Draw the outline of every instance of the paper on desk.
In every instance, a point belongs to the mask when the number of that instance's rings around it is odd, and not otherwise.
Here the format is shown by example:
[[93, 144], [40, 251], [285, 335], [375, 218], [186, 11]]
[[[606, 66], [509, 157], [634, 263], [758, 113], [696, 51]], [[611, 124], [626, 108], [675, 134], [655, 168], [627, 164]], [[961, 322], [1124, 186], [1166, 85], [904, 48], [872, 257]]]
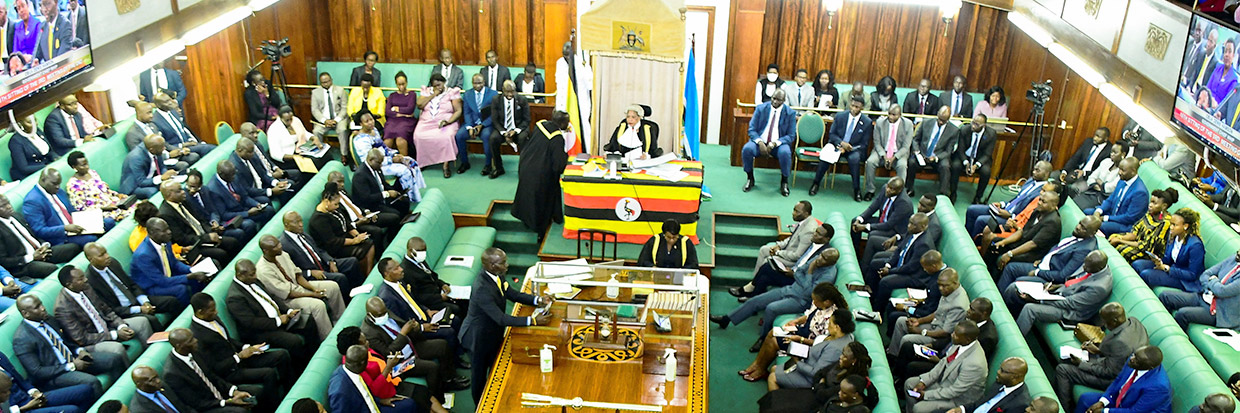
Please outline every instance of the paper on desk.
[[215, 275], [219, 270], [211, 259], [202, 259], [197, 263], [193, 265], [190, 269], [191, 273], [196, 272], [202, 272], [207, 274], [211, 276]]
[[836, 147], [832, 144], [826, 144], [819, 152], [819, 158], [822, 162], [829, 163], [833, 164], [837, 162], [840, 156], [840, 153]]
[[444, 261], [443, 265], [448, 266], [448, 265], [465, 267], [466, 268], [471, 268], [474, 261], [474, 256], [454, 256], [447, 256]]
[[1060, 347], [1059, 352], [1059, 358], [1064, 360], [1068, 360], [1074, 355], [1082, 361], [1087, 361], [1089, 358], [1089, 353], [1083, 349], [1073, 346], [1065, 345]]
[[923, 300], [927, 299], [928, 295], [928, 291], [924, 289], [907, 288], [906, 291], [910, 299]]
[[72, 223], [84, 227], [82, 234], [103, 234], [105, 231], [103, 217], [103, 211], [100, 209], [87, 209], [73, 212], [71, 215], [72, 219]]
[[808, 358], [810, 347], [806, 345], [800, 343], [794, 342], [790, 342], [788, 349], [788, 354], [794, 356], [804, 358]]
[[547, 283], [546, 293], [555, 295], [571, 293], [574, 287], [570, 284], [564, 283]]
[[372, 292], [374, 288], [374, 284], [366, 284], [353, 288], [349, 293], [349, 298], [355, 297], [361, 294], [366, 294]]
[[647, 169], [646, 174], [664, 179], [665, 180], [673, 182], [678, 182], [683, 179], [689, 176], [690, 174], [686, 172], [680, 171], [658, 171], [654, 169]]
[[454, 299], [459, 300], [469, 300], [471, 292], [471, 286], [453, 286], [447, 297]]
[[666, 163], [677, 159], [677, 156], [673, 153], [670, 152], [659, 157], [643, 160], [635, 160], [630, 163], [630, 166], [635, 169], [643, 169]]
[[1019, 293], [1023, 293], [1028, 295], [1034, 299], [1041, 301], [1047, 301], [1064, 300], [1065, 297], [1047, 292], [1045, 289], [1045, 284], [1040, 282], [1024, 281], [1016, 281], [1012, 283], [1017, 287]]

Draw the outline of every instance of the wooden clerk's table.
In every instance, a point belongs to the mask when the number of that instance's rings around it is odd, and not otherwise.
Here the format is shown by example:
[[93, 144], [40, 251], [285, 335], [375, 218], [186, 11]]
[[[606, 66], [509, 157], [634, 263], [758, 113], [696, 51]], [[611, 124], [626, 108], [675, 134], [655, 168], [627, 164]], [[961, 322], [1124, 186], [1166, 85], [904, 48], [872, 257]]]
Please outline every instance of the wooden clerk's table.
[[[695, 319], [691, 312], [672, 313], [672, 332], [657, 333], [650, 322], [642, 332], [645, 353], [634, 360], [618, 362], [602, 362], [579, 359], [570, 354], [568, 342], [573, 329], [593, 324], [564, 321], [565, 314], [570, 310], [569, 303], [558, 301], [552, 305], [553, 322], [546, 326], [512, 327], [507, 330], [503, 344], [476, 412], [495, 413], [528, 412], [560, 412], [560, 407], [522, 407], [522, 392], [568, 399], [579, 397], [588, 402], [605, 402], [662, 406], [664, 412], [702, 413], [707, 411], [708, 390], [709, 294], [697, 293], [701, 304]], [[664, 382], [664, 365], [642, 367], [660, 357], [668, 345], [675, 347], [680, 374], [674, 382]], [[539, 355], [543, 343], [556, 346], [553, 372], [544, 374], [540, 372]], [[577, 299], [590, 296], [592, 301], [606, 301], [604, 287], [585, 287]], [[517, 304], [511, 314], [518, 316], [528, 316], [534, 311], [533, 307]], [[617, 301], [628, 302], [632, 291], [623, 288]], [[586, 407], [580, 412], [615, 412], [611, 410]], [[709, 283], [705, 276], [698, 275], [698, 283]], [[528, 280], [522, 290], [528, 293], [531, 286]], [[638, 329], [621, 324], [621, 329]], [[642, 370], [657, 372], [650, 375]]]

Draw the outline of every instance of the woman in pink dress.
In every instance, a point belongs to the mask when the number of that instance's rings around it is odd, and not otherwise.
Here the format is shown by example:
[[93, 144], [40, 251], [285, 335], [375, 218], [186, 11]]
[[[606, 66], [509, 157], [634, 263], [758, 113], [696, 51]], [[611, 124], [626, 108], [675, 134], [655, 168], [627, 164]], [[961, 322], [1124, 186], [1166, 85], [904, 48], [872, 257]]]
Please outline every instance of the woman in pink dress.
[[74, 151], [67, 155], [67, 161], [76, 173], [68, 179], [67, 190], [71, 203], [76, 210], [101, 209], [104, 216], [119, 221], [124, 219], [130, 215], [133, 208], [124, 209], [120, 208], [121, 204], [129, 196], [110, 189], [109, 185], [100, 178], [96, 171], [91, 169], [87, 158], [79, 151]]
[[451, 177], [451, 163], [457, 156], [455, 136], [459, 128], [458, 121], [462, 114], [462, 103], [459, 89], [445, 87], [446, 79], [437, 73], [432, 75], [430, 85], [423, 88], [417, 99], [417, 103], [422, 110], [413, 137], [416, 153], [417, 165], [424, 166], [442, 164], [445, 179]]
[[383, 132], [383, 142], [387, 147], [396, 149], [403, 156], [407, 156], [417, 120], [414, 113], [418, 106], [417, 95], [407, 89], [407, 77], [403, 71], [396, 73], [395, 80], [397, 90], [388, 96], [385, 110], [387, 122]]

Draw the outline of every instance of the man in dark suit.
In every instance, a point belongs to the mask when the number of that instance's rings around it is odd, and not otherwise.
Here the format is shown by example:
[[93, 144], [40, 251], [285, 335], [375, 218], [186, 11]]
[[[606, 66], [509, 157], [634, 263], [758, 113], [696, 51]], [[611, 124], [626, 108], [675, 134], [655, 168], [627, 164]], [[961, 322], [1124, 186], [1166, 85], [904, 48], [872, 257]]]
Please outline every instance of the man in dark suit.
[[187, 178], [185, 182], [186, 198], [183, 204], [191, 214], [201, 222], [206, 222], [210, 231], [224, 237], [236, 239], [239, 244], [257, 231], [257, 225], [251, 220], [239, 220], [236, 224], [225, 227], [221, 225], [221, 217], [207, 201], [202, 191], [205, 181], [200, 171], [191, 168], [187, 173]]
[[[1047, 291], [1064, 298], [1063, 299], [1039, 301], [1021, 292], [1013, 285], [1009, 285], [1003, 295], [1012, 314], [1018, 314], [1017, 323], [1023, 335], [1028, 336], [1035, 324], [1062, 321], [1073, 323], [1092, 321], [1102, 306], [1109, 298], [1112, 291], [1112, 276], [1107, 264], [1107, 256], [1101, 250], [1094, 250], [1088, 254], [1081, 268], [1076, 271], [1062, 284], [1053, 284], [1047, 287]], [[1032, 281], [1042, 283], [1042, 278], [1026, 279], [1022, 277], [1016, 281]]]
[[1004, 267], [1013, 263], [1032, 263], [1042, 258], [1060, 241], [1061, 219], [1057, 208], [1059, 197], [1058, 193], [1046, 191], [1039, 196], [1037, 207], [1029, 217], [1025, 225], [1017, 229], [1012, 235], [1002, 238], [992, 238], [990, 245], [985, 248], [986, 252], [983, 257], [994, 274], [1001, 274]]
[[1161, 413], [1171, 413], [1172, 389], [1165, 371], [1161, 365], [1163, 358], [1161, 349], [1151, 344], [1135, 349], [1132, 356], [1104, 393], [1091, 392], [1083, 394], [1078, 401], [1078, 411], [1087, 406], [1086, 413], [1100, 413], [1106, 411], [1123, 411]]
[[1213, 67], [1217, 61], [1214, 56], [1218, 42], [1218, 29], [1212, 29], [1205, 35], [1203, 40], [1186, 53], [1186, 59], [1183, 65], [1183, 70], [1180, 74], [1180, 86], [1187, 87], [1190, 94], [1208, 82], [1210, 75], [1214, 71]]
[[[860, 245], [862, 235], [868, 233], [871, 240], [879, 245], [884, 241], [906, 230], [908, 221], [914, 211], [910, 200], [904, 192], [904, 180], [898, 176], [892, 178], [884, 185], [882, 195], [872, 200], [870, 205], [860, 214], [855, 218], [851, 225], [852, 240], [856, 250], [861, 250]], [[862, 264], [864, 269], [869, 263], [865, 258], [873, 257], [863, 257]], [[876, 236], [880, 238], [871, 238]]]
[[349, 347], [345, 352], [344, 363], [334, 370], [330, 378], [327, 394], [331, 412], [373, 412], [390, 413], [416, 411], [414, 400], [398, 395], [384, 399], [376, 399], [371, 393], [368, 386], [360, 376], [367, 368], [369, 355], [369, 350], [358, 344]]
[[895, 250], [889, 253], [885, 251], [875, 254], [874, 258], [866, 267], [869, 271], [865, 273], [866, 285], [877, 285], [880, 279], [889, 275], [902, 276], [911, 276], [921, 269], [919, 261], [924, 254], [934, 249], [934, 244], [925, 233], [929, 219], [925, 214], [919, 213], [911, 217], [903, 240], [897, 243]]
[[165, 181], [160, 184], [160, 190], [165, 200], [159, 208], [159, 217], [165, 220], [172, 232], [174, 244], [185, 246], [193, 246], [187, 251], [183, 251], [185, 258], [190, 262], [196, 262], [202, 257], [213, 259], [217, 266], [227, 262], [240, 251], [241, 245], [240, 241], [234, 238], [220, 235], [212, 231], [208, 223], [203, 221], [186, 207], [186, 193], [180, 184], [174, 181]]
[[38, 62], [47, 62], [82, 44], [80, 40], [74, 38], [72, 34], [74, 27], [65, 17], [59, 14], [56, 0], [40, 0], [40, 11], [43, 15], [44, 20], [39, 33], [33, 56]]
[[296, 182], [302, 177], [299, 170], [296, 177], [286, 175], [284, 170], [277, 168], [272, 168], [262, 151], [257, 151], [255, 141], [243, 137], [237, 142], [235, 152], [229, 156], [229, 160], [237, 167], [238, 171], [235, 177], [234, 188], [246, 191], [251, 198], [260, 203], [269, 203], [273, 200], [279, 201], [284, 206], [293, 195], [291, 182]]
[[773, 93], [770, 101], [759, 104], [756, 108], [748, 129], [748, 141], [742, 149], [743, 168], [748, 177], [742, 192], [749, 192], [754, 186], [753, 159], [759, 156], [768, 156], [778, 158], [781, 170], [781, 179], [780, 194], [786, 197], [789, 193], [788, 182], [792, 160], [792, 147], [795, 137], [796, 112], [785, 104], [786, 94], [781, 88]]
[[[925, 235], [932, 248], [938, 248], [942, 230], [936, 211], [937, 197], [930, 194], [923, 194], [918, 201], [915, 213], [925, 214], [929, 219], [925, 231]], [[870, 263], [877, 254], [884, 253], [888, 257], [893, 252], [900, 241], [905, 237], [907, 230], [907, 225], [904, 231], [891, 236], [884, 234], [870, 234], [862, 258], [863, 262]]]
[[11, 204], [6, 196], [0, 196], [0, 265], [25, 283], [30, 284], [49, 275], [59, 267], [55, 264], [68, 262], [82, 250], [78, 244], [68, 243], [52, 246], [38, 238], [25, 221], [15, 215]]
[[148, 238], [135, 249], [131, 262], [132, 279], [149, 294], [171, 296], [176, 298], [182, 307], [187, 306], [190, 296], [194, 293], [202, 290], [214, 275], [201, 272], [192, 272], [190, 266], [176, 259], [171, 247], [171, 231], [165, 220], [155, 217], [147, 221]]
[[[1095, 236], [1098, 231], [1099, 222], [1096, 217], [1085, 216], [1075, 227], [1071, 235], [1061, 240], [1039, 259], [1031, 263], [1021, 262], [1006, 262], [1002, 255], [999, 259], [999, 265], [1003, 268], [1002, 275], [996, 284], [1000, 291], [1004, 291], [1014, 281], [1021, 276], [1038, 277], [1042, 282], [1065, 283], [1068, 277], [1083, 265], [1086, 256], [1097, 248], [1097, 240]], [[1009, 254], [1006, 259], [1012, 259]]]
[[[959, 129], [950, 122], [950, 106], [941, 106], [937, 113], [937, 119], [933, 122], [924, 122], [918, 127], [913, 140], [912, 151], [907, 168], [906, 183], [914, 182], [916, 174], [923, 170], [929, 170], [937, 172], [939, 179], [938, 194], [949, 194], [951, 171], [950, 161], [956, 150]], [[908, 192], [912, 197], [914, 190], [912, 185], [908, 185]]]
[[113, 352], [126, 356], [124, 361], [129, 362], [126, 352], [125, 342], [145, 349], [147, 339], [153, 334], [151, 326], [144, 317], [134, 317], [122, 318], [112, 311], [94, 292], [90, 287], [84, 272], [71, 265], [60, 268], [58, 279], [63, 287], [56, 298], [54, 316], [68, 337], [74, 342], [92, 352]]
[[[545, 83], [542, 75], [536, 72], [536, 66], [532, 63], [528, 63], [525, 67], [524, 71], [512, 79], [516, 85], [519, 93], [545, 93]], [[545, 103], [544, 97], [530, 97], [531, 103]]]
[[[370, 348], [380, 354], [416, 355], [418, 362], [407, 372], [401, 375], [411, 377], [424, 377], [433, 396], [442, 401], [445, 390], [453, 391], [469, 388], [469, 379], [455, 374], [458, 363], [456, 352], [444, 338], [428, 338], [424, 333], [430, 326], [415, 320], [405, 320], [391, 314], [380, 297], [370, 297], [366, 302], [367, 315], [363, 320], [360, 330], [367, 338]], [[463, 367], [469, 367], [467, 362]]]
[[957, 151], [952, 161], [952, 176], [950, 188], [950, 199], [955, 202], [960, 177], [976, 177], [978, 181], [972, 204], [981, 204], [981, 197], [985, 190], [990, 178], [992, 162], [992, 156], [997, 138], [995, 131], [986, 126], [987, 119], [986, 115], [980, 114], [974, 116], [969, 131], [960, 131], [958, 138], [958, 144]]
[[463, 71], [460, 67], [454, 64], [454, 60], [451, 51], [445, 48], [440, 50], [438, 57], [439, 63], [433, 66], [428, 76], [427, 85], [431, 85], [430, 76], [434, 74], [441, 74], [446, 80], [445, 87], [463, 89], [464, 76]]
[[1114, 190], [1099, 207], [1084, 210], [1084, 214], [1091, 214], [1102, 220], [1101, 230], [1106, 235], [1130, 232], [1133, 225], [1146, 214], [1148, 206], [1148, 191], [1142, 180], [1136, 173], [1140, 164], [1136, 157], [1128, 157], [1121, 161], [1119, 165], [1120, 182], [1116, 186]]
[[1205, 193], [1194, 193], [1195, 196], [1208, 208], [1214, 211], [1219, 218], [1229, 225], [1240, 222], [1240, 192], [1236, 188], [1228, 187], [1221, 193], [1212, 195]]
[[[903, 113], [913, 115], [931, 115], [937, 113], [940, 105], [939, 98], [930, 93], [930, 80], [923, 78], [919, 83], [916, 90], [907, 94], [904, 100], [903, 107]], [[919, 123], [921, 119], [914, 119], [915, 123]]]
[[[235, 385], [217, 376], [206, 363], [210, 363], [199, 351], [198, 341], [187, 328], [178, 328], [170, 331], [168, 342], [173, 348], [164, 364], [164, 373], [166, 388], [183, 400], [187, 400], [194, 410], [203, 412], [226, 413], [247, 413], [254, 402], [246, 399], [262, 399], [265, 389], [257, 385], [247, 384]], [[260, 405], [259, 408], [272, 408]]]
[[941, 93], [939, 97], [939, 102], [944, 106], [949, 107], [951, 116], [954, 117], [970, 117], [973, 113], [973, 98], [964, 89], [966, 84], [966, 80], [964, 76], [960, 75], [953, 76], [953, 86], [952, 90]]
[[1031, 175], [1021, 186], [1019, 191], [1010, 201], [985, 204], [976, 203], [967, 207], [964, 222], [969, 234], [975, 236], [982, 233], [984, 228], [989, 228], [993, 231], [1012, 217], [1020, 213], [1033, 199], [1038, 198], [1042, 187], [1047, 181], [1053, 169], [1051, 163], [1044, 161], [1040, 161], [1035, 164]]
[[1060, 400], [1065, 401], [1065, 411], [1071, 411], [1074, 385], [1082, 385], [1093, 388], [1104, 388], [1120, 373], [1129, 357], [1137, 348], [1147, 345], [1149, 341], [1147, 331], [1141, 322], [1136, 317], [1128, 317], [1122, 305], [1117, 302], [1109, 302], [1098, 313], [1107, 332], [1100, 343], [1088, 342], [1080, 347], [1089, 353], [1088, 360], [1082, 360], [1074, 356], [1058, 364], [1055, 369], [1055, 391]]
[[135, 367], [131, 373], [131, 378], [136, 389], [130, 401], [129, 409], [131, 413], [155, 413], [182, 412], [190, 412], [194, 411], [189, 405], [185, 403], [172, 391], [165, 389], [164, 384], [155, 369], [144, 365], [140, 365]]
[[[385, 206], [385, 210], [373, 211], [364, 208], [354, 203], [346, 189], [344, 173], [338, 170], [328, 173], [328, 182], [335, 183], [340, 190], [341, 207], [357, 229], [370, 234], [372, 240], [376, 240], [376, 250], [385, 249], [401, 228], [399, 224], [405, 215], [409, 214], [409, 210], [399, 211], [394, 208]], [[369, 217], [372, 213], [376, 214]]]
[[388, 309], [393, 315], [402, 319], [416, 321], [423, 324], [426, 328], [425, 335], [429, 338], [441, 338], [447, 340], [450, 348], [459, 354], [463, 354], [456, 330], [452, 325], [461, 323], [454, 319], [461, 316], [448, 312], [441, 316], [442, 320], [437, 323], [430, 323], [438, 314], [446, 310], [431, 310], [415, 300], [404, 283], [405, 277], [404, 269], [394, 258], [383, 258], [376, 266], [385, 281], [378, 288], [376, 296], [383, 300]]
[[495, 88], [489, 88], [484, 85], [484, 75], [476, 74], [471, 78], [472, 88], [461, 95], [464, 114], [464, 123], [457, 133], [456, 138], [458, 153], [458, 174], [462, 174], [470, 168], [468, 156], [467, 143], [468, 139], [481, 139], [487, 158], [486, 167], [490, 167], [491, 150], [490, 139], [493, 134], [493, 117], [490, 112], [491, 104], [497, 93]]
[[[412, 296], [417, 302], [430, 309], [435, 310], [447, 309], [451, 314], [455, 314], [457, 320], [463, 320], [465, 314], [457, 303], [447, 296], [451, 291], [451, 286], [446, 282], [440, 279], [438, 274], [432, 269], [431, 263], [427, 261], [427, 247], [425, 241], [420, 237], [415, 236], [409, 239], [406, 244], [406, 254], [400, 264], [405, 275], [403, 283], [407, 285]], [[458, 321], [453, 325], [459, 329], [460, 325]]]
[[[1123, 129], [1118, 142], [1126, 144], [1128, 149], [1126, 156], [1131, 156], [1140, 159], [1146, 159], [1155, 158], [1163, 147], [1163, 142], [1156, 138], [1145, 128], [1144, 128], [1133, 119], [1129, 118]], [[1213, 72], [1215, 68], [1211, 67], [1208, 71]], [[1164, 168], [1172, 171], [1175, 168]], [[1217, 61], [1212, 60], [1212, 64]]]
[[313, 240], [304, 234], [304, 222], [300, 214], [296, 211], [289, 211], [284, 214], [282, 221], [285, 231], [279, 237], [282, 248], [289, 256], [295, 266], [304, 271], [306, 280], [329, 280], [335, 282], [343, 293], [364, 283], [365, 276], [358, 267], [356, 257], [335, 258], [316, 245]]
[[505, 81], [502, 86], [501, 95], [491, 101], [490, 108], [491, 122], [494, 132], [488, 142], [487, 163], [483, 170], [483, 174], [489, 174], [492, 180], [505, 173], [502, 158], [501, 145], [508, 143], [522, 144], [530, 135], [530, 127], [531, 117], [528, 103], [525, 97], [516, 94], [515, 85], [510, 81]]
[[126, 368], [125, 355], [103, 351], [93, 353], [76, 345], [70, 340], [56, 321], [49, 318], [43, 303], [37, 296], [26, 294], [17, 299], [17, 308], [23, 319], [13, 337], [13, 352], [36, 386], [48, 388], [65, 388], [80, 384], [92, 386], [95, 397], [102, 396], [103, 388], [96, 374], [107, 374], [115, 381]]
[[226, 301], [227, 310], [234, 320], [241, 340], [250, 343], [266, 343], [275, 348], [284, 349], [301, 359], [308, 360], [317, 346], [317, 333], [306, 317], [299, 317], [300, 310], [290, 309], [280, 300], [273, 299], [258, 282], [254, 263], [247, 259], [240, 259], [235, 265], [235, 281], [230, 285]]
[[871, 293], [871, 308], [877, 311], [888, 314], [891, 320], [909, 314], [910, 307], [902, 304], [894, 306], [895, 313], [890, 311], [893, 306], [889, 300], [893, 291], [903, 288], [910, 288], [923, 289], [927, 291], [927, 297], [915, 306], [914, 312], [911, 313], [913, 317], [923, 317], [934, 312], [937, 307], [940, 296], [936, 283], [940, 273], [947, 268], [942, 259], [942, 254], [936, 250], [931, 250], [922, 254], [919, 258], [920, 269], [911, 275], [890, 275], [881, 279]]
[[504, 82], [508, 81], [512, 78], [508, 67], [499, 64], [498, 56], [495, 50], [488, 50], [485, 55], [487, 63], [480, 71], [479, 74], [482, 75], [486, 86], [493, 90], [498, 90]]
[[45, 117], [43, 128], [44, 134], [56, 157], [64, 156], [77, 147], [81, 146], [83, 143], [93, 141], [95, 137], [87, 133], [84, 125], [83, 116], [79, 109], [77, 97], [71, 94], [60, 99], [55, 109]]
[[547, 306], [555, 300], [549, 295], [536, 296], [520, 292], [504, 280], [508, 269], [507, 257], [503, 250], [493, 247], [487, 249], [482, 256], [483, 272], [476, 277], [471, 288], [470, 308], [460, 334], [461, 341], [471, 355], [472, 365], [472, 395], [475, 402], [479, 400], [489, 377], [489, 373], [501, 348], [504, 327], [517, 326], [548, 325], [552, 320], [551, 312], [545, 312], [537, 316], [523, 317], [510, 316], [505, 310], [506, 301], [510, 300], [530, 306]]
[[70, 22], [72, 29], [72, 37], [81, 40], [81, 44], [90, 45], [90, 35], [87, 26], [87, 15], [84, 7], [80, 7], [78, 0], [72, 0], [68, 2], [68, 9], [64, 17]]
[[21, 412], [44, 413], [71, 412], [87, 412], [96, 398], [91, 385], [81, 384], [63, 388], [47, 389], [41, 390], [24, 378], [5, 354], [0, 353], [0, 392], [8, 392], [7, 398], [0, 393], [0, 402], [8, 402], [11, 407], [22, 408]]
[[947, 413], [983, 413], [1018, 412], [1030, 406], [1032, 401], [1029, 392], [1028, 387], [1024, 385], [1025, 376], [1028, 370], [1027, 362], [1018, 357], [1010, 357], [1001, 362], [995, 381], [978, 400], [954, 408]]
[[165, 180], [170, 180], [189, 165], [184, 162], [178, 162], [171, 167], [166, 164], [164, 137], [156, 135], [147, 135], [143, 141], [143, 145], [133, 148], [124, 159], [120, 188], [120, 192], [134, 195], [143, 199], [149, 198], [158, 191], [158, 185]]
[[170, 147], [188, 149], [192, 154], [186, 154], [183, 160], [189, 164], [195, 163], [200, 157], [204, 156], [217, 146], [203, 142], [187, 127], [178, 107], [178, 101], [164, 93], [157, 93], [154, 98], [156, 108], [153, 121]]
[[1086, 178], [1108, 158], [1111, 152], [1111, 145], [1109, 138], [1111, 133], [1108, 127], [1098, 127], [1090, 139], [1082, 142], [1076, 151], [1065, 163], [1058, 175], [1059, 180], [1073, 186], [1076, 192], [1084, 191], [1088, 183]]
[[352, 179], [352, 193], [357, 205], [368, 210], [395, 213], [401, 216], [407, 214], [411, 206], [407, 196], [394, 185], [388, 183], [384, 180], [381, 167], [383, 159], [381, 155], [371, 156], [366, 153], [364, 165], [358, 168]]
[[167, 314], [170, 320], [183, 309], [179, 301], [173, 296], [147, 295], [143, 289], [130, 279], [122, 265], [111, 257], [105, 247], [101, 244], [91, 242], [84, 247], [84, 253], [90, 265], [86, 269], [87, 280], [100, 301], [121, 317], [140, 316], [145, 318], [155, 332], [165, 329], [154, 314]]
[[[216, 178], [207, 183], [204, 190], [206, 203], [212, 211], [212, 221], [225, 222], [235, 219], [240, 219], [242, 227], [257, 228], [269, 221], [274, 215], [274, 210], [270, 204], [261, 203], [251, 197], [247, 191], [236, 183], [237, 168], [231, 161], [225, 159], [218, 162]], [[253, 233], [247, 233], [246, 239], [252, 238]], [[246, 221], [251, 221], [247, 226]]]
[[183, 107], [183, 103], [188, 94], [179, 71], [165, 68], [162, 62], [154, 65], [150, 70], [144, 71], [139, 74], [139, 89], [140, 95], [138, 99], [152, 103], [157, 93], [164, 93], [175, 97], [176, 103], [178, 107]]
[[[155, 107], [153, 103], [139, 101], [133, 104], [135, 121], [124, 137], [127, 149], [131, 150], [143, 144], [145, 138], [150, 135], [160, 135], [159, 129], [154, 123], [154, 113]], [[181, 151], [171, 151], [170, 154], [175, 154], [179, 157]]]
[[289, 375], [290, 355], [287, 350], [279, 348], [270, 348], [264, 343], [245, 344], [231, 337], [225, 325], [218, 320], [218, 312], [216, 302], [212, 296], [204, 293], [197, 293], [191, 299], [193, 315], [189, 330], [200, 343], [199, 350], [208, 369], [220, 377], [230, 382], [248, 384], [259, 384], [265, 389], [273, 389], [266, 393], [276, 402], [284, 393], [282, 389], [284, 382], [293, 380]]
[[[62, 180], [61, 173], [55, 168], [46, 168], [40, 173], [37, 185], [26, 194], [22, 207], [23, 215], [36, 236], [54, 245], [69, 243], [81, 245], [98, 240], [98, 234], [84, 234], [85, 228], [73, 222], [72, 214], [77, 211], [70, 201], [66, 192], [60, 188]], [[104, 232], [116, 226], [115, 220], [109, 217], [103, 217]]]

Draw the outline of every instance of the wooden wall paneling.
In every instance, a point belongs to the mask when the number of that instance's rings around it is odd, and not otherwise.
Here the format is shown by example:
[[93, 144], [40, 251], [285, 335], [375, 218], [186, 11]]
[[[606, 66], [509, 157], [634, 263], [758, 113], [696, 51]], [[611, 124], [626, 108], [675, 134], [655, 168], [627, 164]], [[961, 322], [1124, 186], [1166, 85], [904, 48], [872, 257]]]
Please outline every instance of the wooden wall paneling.
[[529, 3], [535, 0], [518, 0], [514, 2], [514, 12], [511, 17], [512, 33], [505, 43], [512, 53], [521, 56], [530, 56], [530, 49], [528, 45], [528, 34], [532, 25], [530, 18], [530, 10]]
[[575, 1], [571, 0], [538, 0], [544, 4], [544, 12], [541, 26], [544, 49], [535, 65], [545, 69], [545, 89], [547, 93], [554, 93], [556, 88], [556, 80], [561, 74], [557, 73], [555, 62], [562, 57], [562, 45], [569, 40], [572, 28], [575, 27], [576, 12]]
[[[767, 0], [739, 0], [731, 3], [729, 20], [731, 25], [728, 37], [726, 75], [724, 81], [723, 113], [725, 117], [730, 117], [736, 107], [735, 102], [739, 99], [743, 101], [752, 100], [755, 79], [760, 67], [765, 67], [767, 63], [761, 63], [764, 40], [759, 34], [765, 31], [764, 17], [766, 13]], [[720, 143], [732, 146], [732, 165], [739, 165], [740, 142], [744, 142], [747, 136], [745, 130], [737, 130], [732, 121], [720, 121], [721, 129]]]
[[243, 45], [244, 33], [241, 25], [234, 25], [195, 45], [186, 48], [188, 70], [183, 71], [183, 79], [189, 94], [184, 110], [188, 126], [204, 139], [214, 141], [214, 124], [219, 121], [226, 121], [235, 127], [245, 121], [246, 115], [242, 87], [239, 81], [247, 70], [246, 51]]
[[529, 35], [517, 40], [526, 42], [530, 47], [528, 55], [522, 56], [509, 56], [505, 58], [511, 60], [512, 74], [515, 78], [518, 71], [524, 70], [524, 64], [532, 62], [538, 67], [545, 68], [555, 62], [542, 63], [549, 49], [553, 51], [561, 48], [553, 46], [544, 35], [545, 26], [542, 22], [546, 15], [548, 8], [544, 5], [545, 1], [534, 1], [532, 5], [531, 20]]

